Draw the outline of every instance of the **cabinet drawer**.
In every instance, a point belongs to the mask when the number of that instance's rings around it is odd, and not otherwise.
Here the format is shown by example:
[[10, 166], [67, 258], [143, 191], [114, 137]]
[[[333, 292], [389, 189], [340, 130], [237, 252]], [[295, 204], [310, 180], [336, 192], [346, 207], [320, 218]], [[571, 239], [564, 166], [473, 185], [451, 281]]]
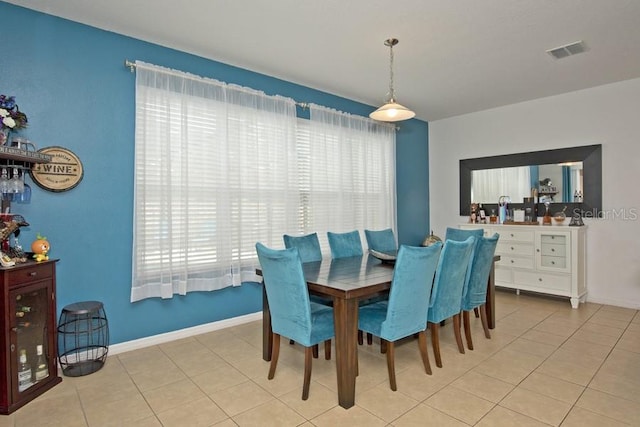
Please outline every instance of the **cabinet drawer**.
[[564, 257], [550, 256], [544, 256], [544, 254], [541, 258], [541, 264], [543, 267], [554, 268], [565, 269], [566, 267], [566, 258]]
[[542, 234], [540, 237], [542, 243], [545, 244], [545, 243], [554, 244], [566, 245], [567, 243], [567, 236], [561, 235], [546, 234]]
[[543, 242], [541, 246], [541, 252], [542, 256], [547, 256], [564, 257], [566, 254], [566, 246], [559, 244], [548, 244]]
[[534, 290], [538, 287], [542, 293], [546, 290], [557, 290], [569, 293], [571, 284], [570, 276], [566, 275], [558, 275], [536, 272], [518, 271], [514, 271], [514, 283], [526, 286]]
[[14, 269], [7, 271], [7, 275], [8, 285], [11, 286], [28, 283], [41, 280], [47, 278], [53, 277], [53, 273], [54, 263], [44, 263], [42, 264], [30, 263], [24, 266], [14, 267]]
[[496, 252], [501, 255], [514, 255], [533, 256], [533, 245], [527, 243], [507, 242], [501, 243], [499, 239], [497, 247]]
[[509, 226], [503, 226], [507, 229], [502, 229], [500, 232], [500, 241], [506, 241], [527, 242], [533, 242], [534, 238], [534, 232], [530, 231], [508, 230]]
[[534, 262], [533, 258], [529, 257], [519, 257], [501, 256], [501, 260], [499, 261], [497, 265], [500, 265], [506, 268], [514, 267], [521, 268], [534, 269]]

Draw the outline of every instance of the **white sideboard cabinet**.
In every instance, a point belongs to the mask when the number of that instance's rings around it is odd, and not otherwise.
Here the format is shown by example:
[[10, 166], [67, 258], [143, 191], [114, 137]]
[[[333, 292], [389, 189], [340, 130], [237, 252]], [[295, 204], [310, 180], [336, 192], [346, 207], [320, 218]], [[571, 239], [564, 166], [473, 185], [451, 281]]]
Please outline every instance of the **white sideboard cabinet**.
[[496, 252], [502, 258], [496, 263], [495, 278], [496, 286], [515, 289], [518, 294], [522, 290], [569, 297], [573, 308], [578, 308], [580, 302], [584, 302], [587, 294], [586, 279], [586, 226], [575, 227], [565, 226], [477, 224], [462, 224], [459, 228], [468, 229], [483, 228], [485, 236], [490, 236], [497, 232], [500, 236]]

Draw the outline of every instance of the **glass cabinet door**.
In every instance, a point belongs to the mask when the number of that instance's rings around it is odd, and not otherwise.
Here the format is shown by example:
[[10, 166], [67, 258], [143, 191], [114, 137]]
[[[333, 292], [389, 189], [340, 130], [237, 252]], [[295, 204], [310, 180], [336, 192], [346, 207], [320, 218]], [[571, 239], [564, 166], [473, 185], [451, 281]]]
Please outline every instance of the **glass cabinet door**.
[[25, 392], [49, 376], [49, 370], [47, 359], [50, 349], [48, 348], [49, 342], [47, 335], [47, 324], [50, 296], [46, 285], [33, 284], [10, 291], [10, 306], [11, 329], [14, 333], [11, 345], [11, 352], [14, 360], [10, 361], [14, 367], [12, 377], [13, 391], [20, 393]]

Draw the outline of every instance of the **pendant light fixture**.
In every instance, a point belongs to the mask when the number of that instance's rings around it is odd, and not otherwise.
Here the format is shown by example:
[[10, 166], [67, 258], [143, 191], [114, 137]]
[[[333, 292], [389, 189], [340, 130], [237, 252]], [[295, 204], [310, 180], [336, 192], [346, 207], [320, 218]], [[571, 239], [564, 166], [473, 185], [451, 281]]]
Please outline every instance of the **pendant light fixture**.
[[384, 44], [390, 48], [390, 78], [389, 91], [386, 99], [386, 103], [369, 115], [369, 117], [375, 120], [387, 122], [393, 122], [405, 120], [413, 118], [416, 114], [413, 111], [396, 102], [394, 87], [393, 58], [393, 46], [398, 45], [399, 39], [391, 38], [384, 41]]

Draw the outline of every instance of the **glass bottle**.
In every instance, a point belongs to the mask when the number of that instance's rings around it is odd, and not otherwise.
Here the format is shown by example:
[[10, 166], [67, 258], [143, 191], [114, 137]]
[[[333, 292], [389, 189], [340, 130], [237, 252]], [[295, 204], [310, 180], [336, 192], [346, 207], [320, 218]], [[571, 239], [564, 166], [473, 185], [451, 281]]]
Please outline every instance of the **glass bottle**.
[[550, 203], [551, 202], [545, 202], [545, 213], [543, 217], [543, 225], [551, 225]]
[[0, 176], [0, 193], [4, 193], [2, 194], [8, 193], [9, 189], [9, 180], [8, 173], [6, 168], [3, 168], [1, 173]]
[[31, 313], [32, 311], [32, 307], [24, 305], [18, 305], [16, 308], [16, 317], [17, 317], [21, 318], [25, 316], [25, 313]]
[[17, 310], [21, 312], [26, 313], [32, 312], [32, 310], [33, 310], [31, 306], [23, 305], [21, 305], [17, 307]]
[[27, 360], [26, 350], [22, 349], [20, 351], [18, 367], [18, 391], [22, 392], [28, 388], [32, 385], [32, 376], [31, 367]]
[[43, 354], [43, 346], [38, 344], [36, 348], [37, 354], [37, 361], [35, 370], [34, 375], [35, 381], [41, 381], [49, 375], [48, 368], [47, 360]]
[[497, 216], [494, 208], [493, 210], [492, 208], [490, 218], [490, 223], [492, 224], [496, 224], [497, 222]]

